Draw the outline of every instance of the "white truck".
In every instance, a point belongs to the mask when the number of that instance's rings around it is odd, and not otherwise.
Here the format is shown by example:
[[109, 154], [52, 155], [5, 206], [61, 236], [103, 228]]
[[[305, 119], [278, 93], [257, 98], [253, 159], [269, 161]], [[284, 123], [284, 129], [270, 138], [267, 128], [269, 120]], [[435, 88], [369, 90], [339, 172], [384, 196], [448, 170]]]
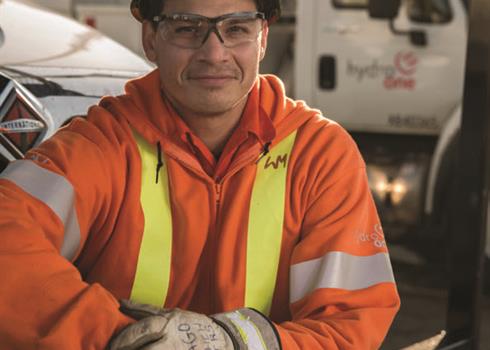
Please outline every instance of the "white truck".
[[[409, 232], [421, 232], [421, 224], [436, 223], [423, 233], [443, 234], [448, 188], [451, 181], [450, 163], [454, 157], [454, 152], [460, 121], [467, 34], [467, 11], [462, 0], [284, 0], [281, 20], [270, 28], [268, 52], [262, 66], [262, 72], [278, 74], [283, 80], [289, 95], [304, 100], [344, 126], [354, 137], [366, 161], [369, 180], [388, 238], [414, 237]], [[129, 0], [66, 0], [79, 20], [94, 26], [142, 55], [139, 27], [128, 11]], [[392, 20], [378, 19], [380, 10], [385, 18], [387, 13], [391, 13]], [[46, 4], [49, 0], [37, 0]]]

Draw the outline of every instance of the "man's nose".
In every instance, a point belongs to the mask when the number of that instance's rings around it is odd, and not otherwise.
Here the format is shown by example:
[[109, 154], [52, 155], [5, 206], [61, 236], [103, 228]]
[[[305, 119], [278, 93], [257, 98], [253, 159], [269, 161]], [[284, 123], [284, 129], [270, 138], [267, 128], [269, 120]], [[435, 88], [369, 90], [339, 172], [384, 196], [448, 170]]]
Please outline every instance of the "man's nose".
[[218, 32], [211, 31], [199, 49], [200, 57], [202, 59], [212, 61], [221, 61], [226, 60], [229, 54], [229, 50], [225, 47], [223, 42], [222, 42]]

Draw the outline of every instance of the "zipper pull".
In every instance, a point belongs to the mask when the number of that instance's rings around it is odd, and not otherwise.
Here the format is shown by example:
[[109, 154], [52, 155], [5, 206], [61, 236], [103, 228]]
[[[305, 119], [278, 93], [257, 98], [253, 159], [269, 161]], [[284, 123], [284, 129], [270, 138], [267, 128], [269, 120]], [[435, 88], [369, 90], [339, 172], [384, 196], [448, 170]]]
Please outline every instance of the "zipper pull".
[[158, 184], [159, 176], [159, 172], [160, 170], [163, 166], [164, 165], [162, 160], [161, 145], [159, 141], [157, 143], [157, 157], [158, 157], [156, 169], [156, 184]]
[[216, 202], [219, 203], [220, 203], [221, 197], [221, 190], [222, 184], [220, 183], [215, 183], [216, 198]]
[[257, 165], [263, 157], [264, 158], [269, 152], [269, 148], [271, 144], [271, 142], [266, 142], [263, 147], [260, 155], [256, 162]]

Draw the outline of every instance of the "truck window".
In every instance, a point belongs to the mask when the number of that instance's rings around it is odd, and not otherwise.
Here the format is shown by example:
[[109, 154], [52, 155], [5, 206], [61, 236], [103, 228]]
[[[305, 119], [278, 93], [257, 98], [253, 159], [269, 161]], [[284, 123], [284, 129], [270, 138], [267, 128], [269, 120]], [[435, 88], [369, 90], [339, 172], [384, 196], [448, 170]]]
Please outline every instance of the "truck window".
[[408, 0], [408, 11], [410, 19], [415, 22], [421, 23], [442, 24], [451, 21], [452, 17], [452, 12], [449, 4], [449, 0]]
[[368, 0], [333, 0], [333, 3], [335, 7], [340, 8], [367, 8], [368, 4]]

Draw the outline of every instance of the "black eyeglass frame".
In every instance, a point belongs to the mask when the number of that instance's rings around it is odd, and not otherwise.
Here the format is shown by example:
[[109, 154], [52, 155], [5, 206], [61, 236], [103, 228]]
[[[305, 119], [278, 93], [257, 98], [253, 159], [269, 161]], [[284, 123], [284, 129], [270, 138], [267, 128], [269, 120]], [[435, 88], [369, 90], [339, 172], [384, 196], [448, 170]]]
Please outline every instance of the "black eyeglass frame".
[[217, 28], [217, 24], [222, 21], [228, 19], [232, 18], [249, 19], [259, 19], [266, 20], [264, 12], [235, 12], [222, 15], [215, 17], [209, 17], [196, 14], [186, 13], [161, 14], [153, 17], [151, 22], [157, 25], [167, 19], [177, 20], [181, 20], [185, 21], [193, 19], [194, 20], [200, 20], [209, 23], [209, 28], [201, 43], [201, 47], [205, 43], [209, 36], [211, 32], [215, 33], [222, 44], [225, 44], [223, 39]]

